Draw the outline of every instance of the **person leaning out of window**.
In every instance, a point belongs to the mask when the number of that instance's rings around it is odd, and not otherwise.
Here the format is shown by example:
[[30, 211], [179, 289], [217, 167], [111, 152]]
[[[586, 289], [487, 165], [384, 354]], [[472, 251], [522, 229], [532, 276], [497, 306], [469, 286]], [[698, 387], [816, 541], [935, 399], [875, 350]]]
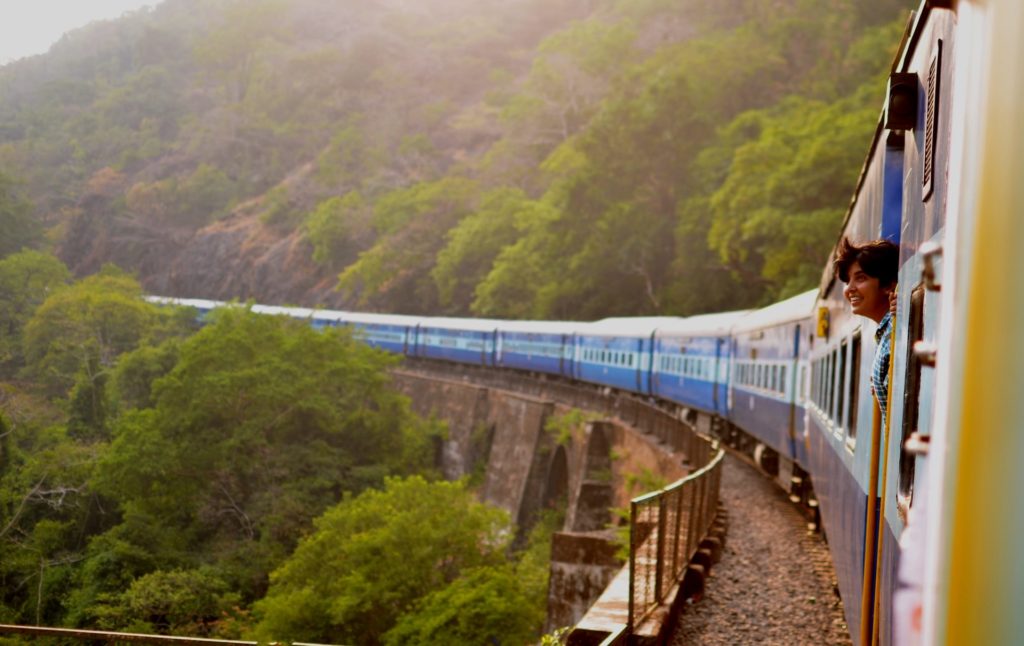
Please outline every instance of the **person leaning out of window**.
[[870, 319], [877, 324], [875, 336], [877, 345], [871, 375], [872, 392], [878, 404], [883, 425], [886, 419], [889, 387], [889, 368], [891, 353], [891, 328], [895, 302], [899, 261], [899, 246], [887, 240], [877, 240], [858, 245], [852, 243], [844, 237], [837, 250], [832, 266], [840, 280], [846, 284], [843, 294], [851, 306], [853, 313]]

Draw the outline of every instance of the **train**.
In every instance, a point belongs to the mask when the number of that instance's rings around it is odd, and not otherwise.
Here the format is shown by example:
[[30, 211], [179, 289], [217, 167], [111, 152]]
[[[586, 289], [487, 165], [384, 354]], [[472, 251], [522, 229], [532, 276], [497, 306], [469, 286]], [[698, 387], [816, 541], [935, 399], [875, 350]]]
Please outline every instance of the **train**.
[[[855, 644], [1024, 644], [1024, 572], [1018, 546], [1024, 522], [1022, 451], [1024, 408], [1024, 316], [1018, 282], [1024, 268], [1024, 228], [1019, 211], [1024, 198], [1021, 152], [1024, 148], [1024, 4], [1018, 0], [923, 0], [912, 15], [891, 72], [876, 129], [837, 240], [888, 239], [900, 248], [898, 297], [895, 305], [888, 420], [880, 418], [868, 377], [876, 347], [875, 322], [853, 314], [827, 255], [820, 282], [814, 289], [761, 309], [684, 317], [611, 318], [594, 322], [438, 318], [260, 306], [253, 310], [302, 318], [317, 327], [349, 326], [370, 345], [405, 356], [542, 374], [644, 396], [674, 407], [705, 430], [746, 451], [797, 498], [815, 503], [831, 551], [851, 638]], [[150, 297], [153, 302], [186, 304], [204, 313], [220, 305], [213, 301]]]

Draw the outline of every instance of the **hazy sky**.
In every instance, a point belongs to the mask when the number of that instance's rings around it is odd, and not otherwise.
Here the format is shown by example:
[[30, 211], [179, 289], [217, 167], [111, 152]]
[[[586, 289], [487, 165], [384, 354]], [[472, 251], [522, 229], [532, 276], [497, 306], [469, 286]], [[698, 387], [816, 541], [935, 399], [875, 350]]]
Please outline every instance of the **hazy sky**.
[[124, 12], [158, 4], [158, 0], [0, 0], [0, 65], [25, 56], [43, 53], [66, 32], [94, 21], [119, 17]]

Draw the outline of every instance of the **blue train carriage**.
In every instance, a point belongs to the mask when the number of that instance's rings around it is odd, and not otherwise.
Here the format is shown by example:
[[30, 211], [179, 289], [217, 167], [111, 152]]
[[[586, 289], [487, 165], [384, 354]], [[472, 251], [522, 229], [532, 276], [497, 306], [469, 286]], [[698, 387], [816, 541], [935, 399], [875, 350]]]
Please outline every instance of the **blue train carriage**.
[[577, 327], [574, 360], [576, 379], [641, 394], [650, 394], [650, 378], [654, 331], [661, 325], [674, 319], [670, 317], [647, 317], [643, 318], [609, 318]]
[[422, 317], [401, 315], [341, 312], [339, 323], [352, 329], [354, 337], [363, 341], [369, 345], [390, 352], [410, 356], [415, 356], [417, 331]]
[[939, 292], [931, 291], [922, 275], [926, 258], [938, 260], [926, 244], [941, 241], [945, 224], [949, 154], [952, 71], [949, 61], [954, 49], [955, 14], [925, 1], [916, 15], [890, 79], [889, 96], [842, 233], [858, 243], [883, 237], [900, 245], [899, 295], [892, 360], [888, 425], [877, 423], [869, 376], [875, 353], [874, 322], [852, 315], [842, 293], [845, 286], [826, 268], [818, 306], [819, 336], [811, 355], [810, 464], [854, 642], [893, 643], [892, 604], [904, 517], [912, 501], [918, 458], [907, 449], [914, 431], [930, 426], [932, 382], [911, 350], [917, 341], [934, 339], [938, 333]]
[[575, 332], [580, 324], [575, 322], [543, 321], [506, 321], [501, 323], [497, 331], [495, 354], [495, 364], [500, 367], [540, 372], [572, 378], [575, 341]]
[[[918, 483], [923, 482], [927, 459], [914, 448], [926, 445], [935, 420], [936, 371], [930, 368], [927, 349], [935, 346], [942, 331], [940, 323], [943, 299], [950, 299], [949, 290], [940, 291], [933, 277], [943, 275], [943, 252], [952, 183], [960, 182], [961, 174], [950, 174], [954, 132], [961, 137], [975, 118], [961, 115], [962, 125], [953, 128], [954, 93], [975, 96], [962, 75], [963, 87], [955, 88], [956, 65], [951, 62], [957, 53], [965, 63], [976, 59], [970, 48], [956, 52], [959, 19], [953, 10], [921, 7], [908, 44], [889, 83], [892, 88], [904, 83], [917, 83], [917, 99], [910, 123], [890, 123], [891, 132], [902, 134], [904, 193], [899, 234], [889, 236], [900, 245], [899, 289], [889, 399], [889, 420], [881, 432], [877, 494], [879, 498], [880, 527], [873, 548], [879, 600], [880, 617], [871, 617], [882, 643], [894, 642], [892, 609], [900, 557], [900, 540]], [[924, 354], [914, 353], [918, 342]]]
[[[870, 470], [878, 449], [878, 436], [873, 434], [874, 401], [871, 393], [870, 374], [876, 347], [874, 322], [852, 314], [843, 294], [844, 287], [828, 264], [825, 269], [815, 309], [815, 338], [810, 354], [810, 392], [806, 404], [808, 452], [807, 460], [835, 568], [847, 621], [854, 643], [861, 643], [862, 619], [866, 627], [873, 623], [874, 591], [865, 596], [865, 586], [873, 586], [875, 566], [872, 558], [876, 511], [869, 520], [869, 491], [877, 487], [877, 473]], [[898, 241], [902, 206], [902, 150], [889, 144], [898, 143], [880, 122], [841, 234], [858, 243], [883, 237]], [[894, 159], [899, 161], [900, 182], [890, 181]]]
[[654, 332], [652, 380], [651, 388], [654, 395], [698, 411], [698, 427], [709, 428], [711, 416], [725, 417], [727, 412], [727, 386], [729, 379], [730, 330], [734, 324], [746, 315], [747, 310], [664, 320]]
[[422, 318], [417, 333], [415, 356], [487, 366], [493, 366], [495, 362], [496, 331], [503, 322], [489, 319], [433, 318]]
[[817, 290], [812, 290], [756, 311], [737, 321], [732, 332], [732, 367], [728, 401], [730, 422], [756, 439], [755, 458], [788, 489], [794, 463], [807, 467], [807, 444], [805, 440], [804, 389], [808, 379], [808, 348], [813, 332], [811, 323]]

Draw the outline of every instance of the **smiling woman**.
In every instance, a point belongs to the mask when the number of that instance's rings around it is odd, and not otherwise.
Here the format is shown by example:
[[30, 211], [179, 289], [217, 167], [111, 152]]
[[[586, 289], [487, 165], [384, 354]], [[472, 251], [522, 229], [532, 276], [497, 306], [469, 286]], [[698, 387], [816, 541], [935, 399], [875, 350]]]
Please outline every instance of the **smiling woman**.
[[850, 302], [853, 313], [870, 319], [877, 324], [875, 335], [877, 346], [871, 374], [872, 391], [878, 404], [882, 424], [887, 417], [891, 347], [892, 315], [890, 311], [890, 299], [896, 288], [899, 265], [899, 246], [887, 240], [878, 240], [859, 245], [851, 243], [848, 238], [843, 238], [837, 250], [833, 264], [837, 275], [846, 285], [843, 291], [844, 297]]
[[31, 3], [18, 3], [17, 7], [5, 10], [5, 19], [0, 22], [0, 65], [25, 57], [44, 53], [66, 33], [95, 21], [116, 18], [127, 12], [157, 5], [160, 0], [92, 0], [85, 2], [78, 0], [38, 0]]

